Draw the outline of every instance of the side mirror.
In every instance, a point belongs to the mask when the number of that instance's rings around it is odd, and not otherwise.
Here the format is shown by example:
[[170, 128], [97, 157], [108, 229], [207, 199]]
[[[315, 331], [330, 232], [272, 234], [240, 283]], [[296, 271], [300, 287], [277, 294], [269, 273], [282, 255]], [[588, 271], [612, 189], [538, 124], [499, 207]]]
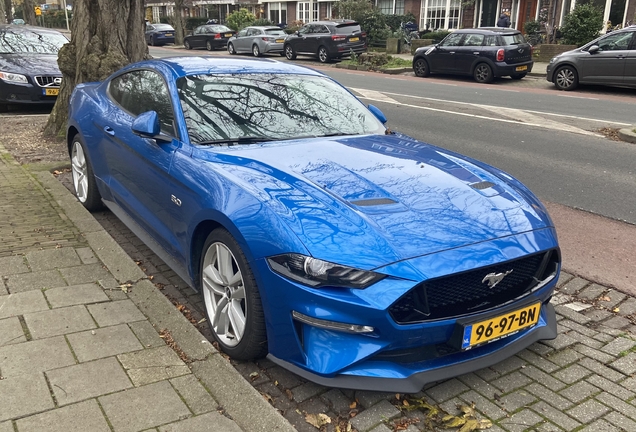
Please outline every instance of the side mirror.
[[600, 49], [601, 48], [597, 45], [593, 45], [588, 48], [588, 52], [591, 54], [597, 53]]
[[295, 31], [294, 34], [294, 35], [299, 36], [299, 31]]
[[380, 109], [373, 105], [368, 105], [368, 108], [371, 113], [383, 124], [387, 123], [387, 119]]
[[155, 111], [149, 111], [141, 114], [134, 119], [131, 128], [134, 133], [140, 136], [161, 141], [171, 141], [170, 137], [161, 133], [160, 125], [157, 112]]

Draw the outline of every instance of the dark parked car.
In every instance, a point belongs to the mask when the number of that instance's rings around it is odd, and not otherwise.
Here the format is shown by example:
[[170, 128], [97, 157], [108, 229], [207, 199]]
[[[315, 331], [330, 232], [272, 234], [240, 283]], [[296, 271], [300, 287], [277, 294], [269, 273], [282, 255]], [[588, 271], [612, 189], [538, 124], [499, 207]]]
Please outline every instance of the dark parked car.
[[236, 359], [253, 359], [266, 355], [275, 363], [322, 385], [404, 393], [416, 393], [426, 384], [493, 365], [541, 339], [553, 339], [557, 336], [555, 311], [550, 301], [560, 270], [560, 254], [555, 228], [544, 206], [522, 183], [495, 167], [386, 129], [386, 117], [374, 105], [366, 106], [332, 78], [308, 68], [272, 60], [187, 56], [150, 60], [126, 66], [103, 81], [78, 84], [70, 99], [67, 141], [77, 199], [91, 211], [106, 205], [192, 288], [200, 291], [213, 337], [221, 349]]
[[230, 38], [236, 34], [235, 31], [223, 25], [204, 25], [196, 28], [192, 35], [186, 36], [184, 40], [184, 45], [186, 49], [201, 48], [205, 48], [209, 51], [216, 49], [225, 49]]
[[57, 63], [59, 49], [68, 41], [64, 35], [56, 31], [37, 27], [6, 25], [0, 25], [0, 109], [5, 110], [8, 104], [52, 104], [56, 101], [62, 80], [62, 76]]
[[171, 25], [167, 24], [148, 24], [146, 28], [145, 36], [147, 44], [154, 46], [159, 46], [164, 45], [170, 43], [174, 43], [175, 39], [175, 29]]
[[366, 33], [362, 31], [360, 25], [356, 22], [348, 20], [340, 20], [336, 21], [319, 21], [306, 24], [295, 33], [285, 38], [284, 51], [286, 57], [291, 60], [295, 59], [297, 55], [307, 55], [317, 57], [320, 62], [325, 63], [332, 61], [330, 60], [349, 56], [353, 53], [359, 54], [366, 51]]
[[504, 28], [478, 28], [457, 30], [450, 34], [435, 46], [418, 48], [414, 56], [413, 67], [415, 74], [420, 77], [425, 77], [432, 73], [463, 75], [472, 75], [477, 82], [484, 83], [491, 83], [495, 77], [509, 76], [514, 79], [521, 79], [532, 70], [533, 65], [532, 54], [532, 46], [528, 44], [521, 33], [517, 30]]
[[265, 27], [257, 26], [252, 26], [241, 30], [228, 41], [227, 49], [230, 54], [245, 53], [251, 53], [258, 58], [261, 54], [268, 53], [273, 53], [283, 55], [283, 44], [287, 35], [283, 30], [276, 26], [269, 26]]
[[631, 26], [623, 29], [613, 31], [579, 48], [561, 54], [551, 59], [547, 69], [547, 80], [554, 83], [559, 90], [572, 90], [580, 84], [597, 84], [615, 86], [636, 87], [636, 26]]

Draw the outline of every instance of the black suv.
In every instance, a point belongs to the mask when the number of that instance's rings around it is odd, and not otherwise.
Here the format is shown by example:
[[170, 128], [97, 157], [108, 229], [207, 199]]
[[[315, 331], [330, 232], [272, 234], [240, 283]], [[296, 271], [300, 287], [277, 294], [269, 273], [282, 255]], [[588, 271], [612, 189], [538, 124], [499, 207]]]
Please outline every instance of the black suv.
[[532, 46], [528, 44], [521, 33], [517, 30], [505, 28], [479, 28], [457, 30], [450, 34], [438, 44], [432, 47], [424, 47], [417, 49], [413, 62], [413, 68], [416, 75], [420, 77], [425, 77], [432, 73], [438, 73], [464, 75], [472, 75], [477, 82], [484, 83], [490, 83], [495, 77], [508, 76], [514, 79], [520, 79], [533, 69]]
[[327, 63], [333, 59], [350, 56], [352, 52], [358, 54], [366, 51], [366, 35], [357, 22], [349, 20], [339, 20], [335, 21], [319, 21], [306, 24], [295, 33], [286, 37], [284, 44], [284, 53], [287, 59], [292, 60], [298, 55], [316, 56], [320, 62]]

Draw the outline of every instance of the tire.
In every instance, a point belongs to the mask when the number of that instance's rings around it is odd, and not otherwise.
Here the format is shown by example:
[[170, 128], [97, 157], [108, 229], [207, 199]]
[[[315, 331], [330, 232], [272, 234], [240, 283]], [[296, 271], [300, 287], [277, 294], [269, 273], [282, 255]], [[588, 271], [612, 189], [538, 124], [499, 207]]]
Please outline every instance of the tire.
[[322, 64], [328, 63], [332, 60], [331, 59], [327, 50], [325, 46], [320, 46], [317, 53], [318, 59]]
[[87, 210], [92, 211], [100, 210], [103, 206], [100, 193], [97, 188], [94, 173], [83, 142], [79, 134], [77, 134], [73, 137], [70, 152], [72, 170], [72, 176], [75, 194], [78, 199]]
[[421, 77], [425, 77], [429, 76], [430, 72], [430, 69], [428, 64], [426, 60], [422, 58], [418, 58], [413, 64], [413, 69], [416, 76]]
[[154, 47], [156, 45], [154, 37], [150, 37], [150, 45]]
[[252, 272], [240, 247], [231, 235], [224, 228], [217, 228], [209, 234], [204, 244], [201, 260], [200, 284], [207, 317], [213, 335], [222, 350], [236, 360], [250, 360], [266, 356], [268, 349], [265, 322], [259, 291]]
[[184, 47], [188, 50], [191, 50], [192, 48], [189, 41], [186, 40], [184, 43]]
[[289, 60], [295, 60], [297, 56], [297, 55], [294, 49], [290, 44], [284, 46], [284, 53], [285, 57]]
[[494, 78], [492, 68], [488, 64], [484, 63], [480, 63], [475, 67], [473, 75], [475, 80], [479, 83], [487, 84], [492, 82]]
[[236, 53], [235, 48], [234, 50], [234, 45], [232, 43], [228, 43], [228, 47], [227, 47], [229, 55], [235, 55]]
[[213, 47], [211, 42], [209, 41], [207, 41], [206, 44], [206, 49], [209, 51], [213, 51], [214, 48]]
[[260, 57], [261, 55], [260, 49], [257, 44], [254, 44], [252, 47], [252, 53], [254, 57]]
[[525, 73], [521, 73], [523, 74], [515, 74], [511, 75], [511, 79], [516, 80], [520, 80], [524, 78], [527, 74]]
[[556, 87], [560, 90], [569, 91], [575, 89], [578, 85], [578, 74], [575, 68], [571, 66], [567, 65], [557, 69], [554, 75], [553, 80]]

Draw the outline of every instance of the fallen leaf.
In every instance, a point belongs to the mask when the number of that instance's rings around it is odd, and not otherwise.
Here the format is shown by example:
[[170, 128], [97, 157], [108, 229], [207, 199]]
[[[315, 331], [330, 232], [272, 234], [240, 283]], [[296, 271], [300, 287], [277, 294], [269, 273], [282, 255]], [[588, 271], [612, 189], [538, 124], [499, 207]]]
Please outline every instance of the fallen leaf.
[[479, 424], [478, 429], [482, 430], [491, 428], [493, 426], [492, 421], [491, 421], [487, 419], [483, 419], [479, 421]]
[[471, 432], [479, 428], [479, 422], [475, 419], [470, 419], [466, 421], [466, 423], [457, 431], [460, 432]]
[[462, 405], [458, 407], [464, 414], [464, 417], [475, 417], [475, 414], [474, 405], [469, 406], [467, 405]]
[[253, 372], [249, 374], [249, 377], [252, 381], [258, 378], [259, 377], [259, 373], [257, 372]]
[[619, 310], [619, 307], [617, 307], [613, 309], [614, 310], [612, 311], [616, 313], [619, 312], [620, 308]]
[[354, 401], [350, 403], [349, 408], [352, 409], [356, 408], [357, 404], [356, 401]]
[[331, 418], [325, 414], [324, 413], [320, 413], [318, 414], [306, 414], [305, 419], [306, 422], [319, 429], [321, 427], [326, 424], [331, 423]]
[[604, 296], [599, 298], [600, 301], [604, 301], [608, 302], [611, 301], [611, 298], [607, 296]]
[[400, 395], [398, 392], [395, 396], [398, 401], [400, 400]]
[[463, 425], [466, 423], [466, 419], [464, 418], [452, 415], [447, 415], [442, 418], [445, 427], [449, 428], [458, 427]]
[[285, 391], [286, 395], [287, 396], [289, 400], [293, 400], [293, 394], [291, 390], [290, 389], [286, 389]]
[[406, 399], [402, 401], [402, 402], [404, 406], [408, 406], [410, 405], [408, 401]]

